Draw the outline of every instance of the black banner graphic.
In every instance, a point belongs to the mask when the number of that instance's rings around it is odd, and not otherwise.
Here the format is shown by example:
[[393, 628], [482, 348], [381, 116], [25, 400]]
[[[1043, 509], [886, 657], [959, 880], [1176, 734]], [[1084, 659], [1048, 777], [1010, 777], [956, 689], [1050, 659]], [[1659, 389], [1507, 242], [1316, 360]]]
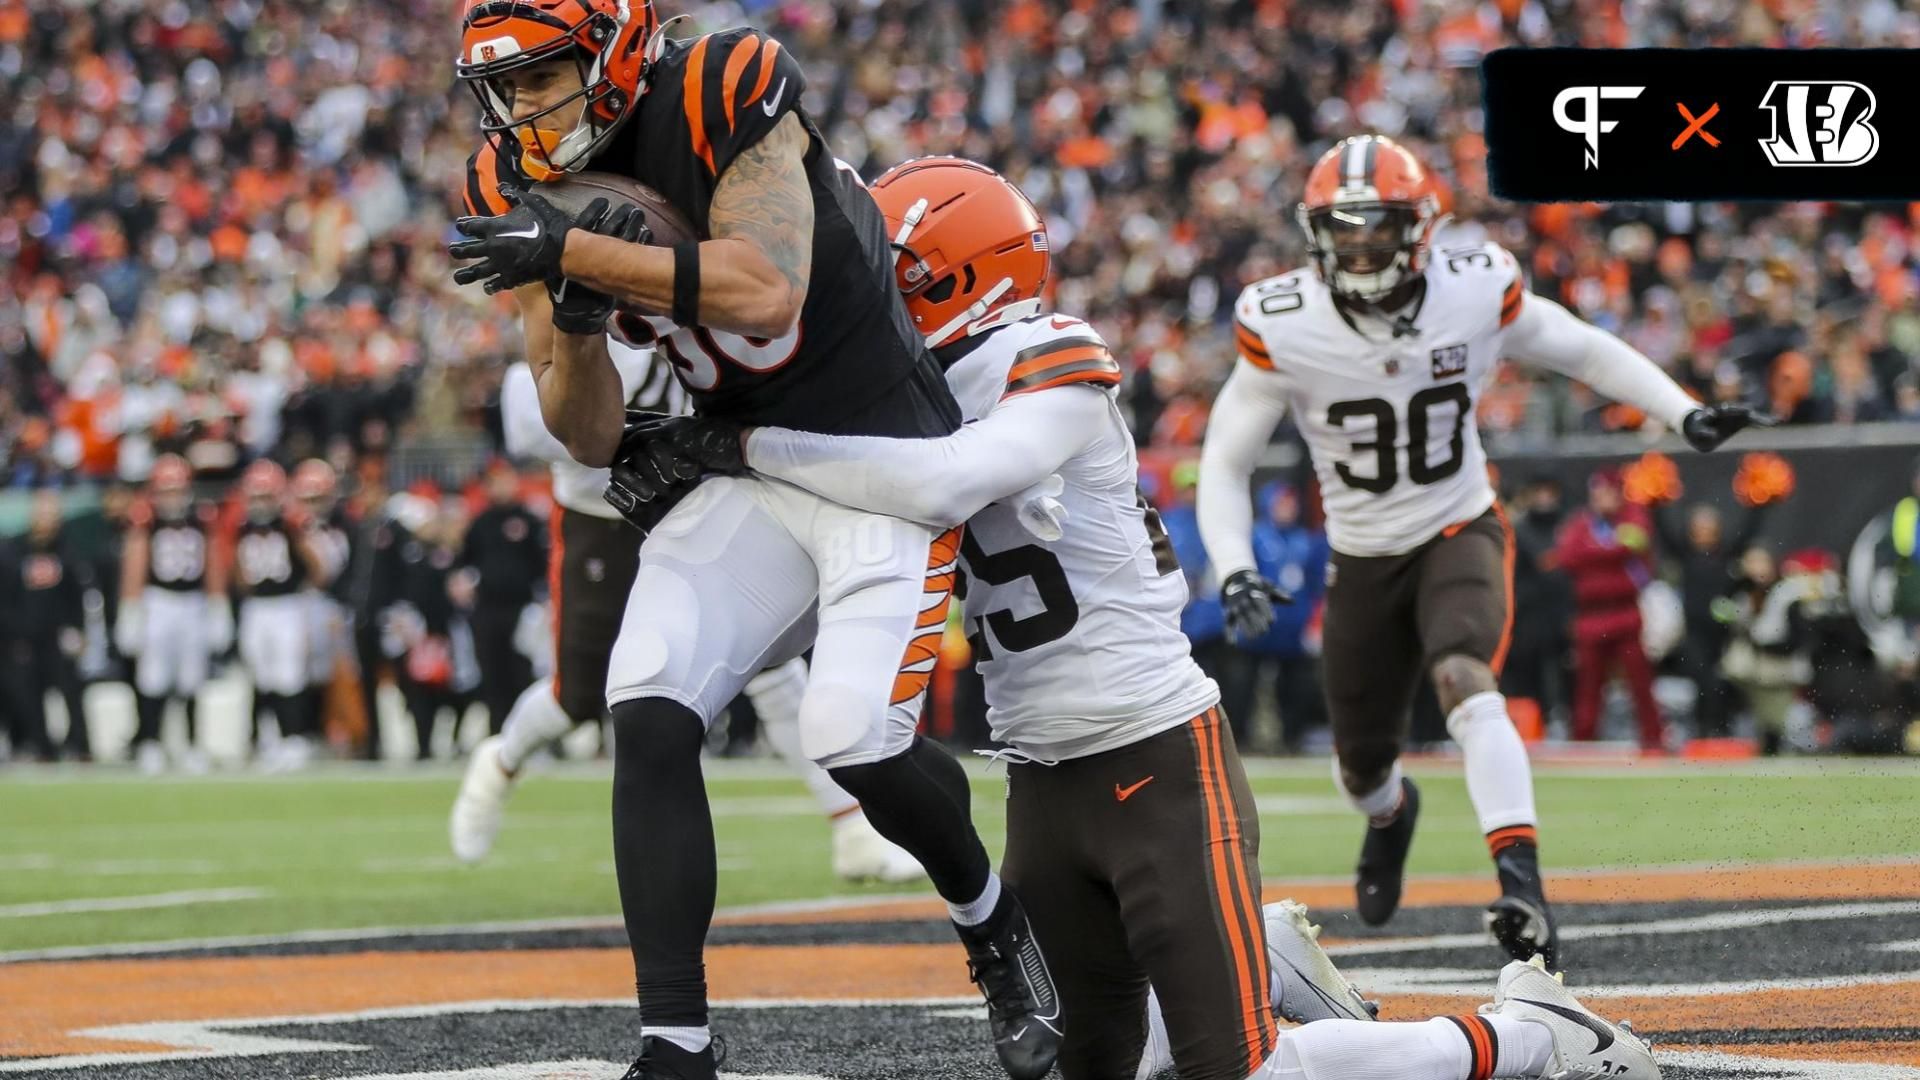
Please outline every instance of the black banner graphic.
[[1920, 69], [1920, 49], [1769, 49], [1502, 49], [1487, 55], [1482, 66], [1491, 188], [1497, 197], [1521, 201], [1920, 200], [1920, 135], [1913, 82]]

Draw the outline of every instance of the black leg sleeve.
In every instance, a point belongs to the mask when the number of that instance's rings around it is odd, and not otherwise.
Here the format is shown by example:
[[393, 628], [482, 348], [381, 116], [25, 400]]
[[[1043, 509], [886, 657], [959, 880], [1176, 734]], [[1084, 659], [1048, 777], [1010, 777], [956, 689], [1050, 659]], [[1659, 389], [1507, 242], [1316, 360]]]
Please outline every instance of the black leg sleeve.
[[612, 796], [614, 855], [624, 918], [633, 955], [643, 1026], [703, 1026], [709, 1021], [703, 947], [715, 906], [717, 871], [713, 825], [699, 761], [705, 727], [691, 709], [660, 698], [641, 698], [614, 705], [614, 776]]
[[970, 792], [965, 771], [949, 753], [928, 739], [916, 738], [908, 751], [880, 762], [829, 769], [832, 778], [860, 802], [863, 812], [876, 831], [914, 856], [925, 868], [938, 893], [951, 904], [966, 904], [978, 899], [985, 890], [992, 863], [970, 818]]
[[147, 742], [159, 740], [163, 713], [166, 699], [162, 697], [153, 697], [136, 692], [136, 707], [138, 724], [133, 741], [135, 747]]

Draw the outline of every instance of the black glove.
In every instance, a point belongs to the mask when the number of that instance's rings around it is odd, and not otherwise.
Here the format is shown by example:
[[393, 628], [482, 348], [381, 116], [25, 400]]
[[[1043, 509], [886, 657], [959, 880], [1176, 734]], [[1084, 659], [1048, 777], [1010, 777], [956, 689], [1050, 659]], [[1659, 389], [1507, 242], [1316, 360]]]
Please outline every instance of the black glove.
[[1293, 600], [1290, 594], [1263, 578], [1256, 570], [1242, 569], [1229, 576], [1224, 583], [1221, 596], [1229, 635], [1235, 642], [1244, 642], [1263, 636], [1274, 623], [1274, 604], [1291, 604]]
[[1768, 414], [1756, 411], [1747, 405], [1735, 403], [1712, 405], [1693, 410], [1683, 420], [1682, 433], [1688, 443], [1697, 451], [1708, 452], [1715, 449], [1741, 430], [1749, 426], [1771, 427], [1778, 423], [1777, 419]]
[[455, 221], [456, 230], [471, 239], [455, 242], [447, 249], [453, 258], [478, 260], [454, 271], [456, 284], [482, 283], [489, 294], [557, 276], [568, 232], [575, 227], [591, 227], [607, 216], [609, 200], [597, 197], [577, 215], [570, 215], [536, 192], [519, 190], [503, 183], [499, 192], [514, 208], [496, 217], [461, 217]]
[[748, 471], [743, 450], [740, 426], [727, 421], [698, 416], [676, 416], [664, 421], [647, 437], [667, 443], [678, 459], [692, 462], [703, 472], [737, 475]]
[[[560, 276], [556, 273], [546, 278], [546, 285], [552, 307], [551, 324], [563, 333], [592, 336], [601, 334], [616, 305], [613, 296]], [[651, 236], [643, 211], [639, 206], [625, 206], [608, 212], [605, 199], [596, 199], [575, 221], [575, 227], [633, 243], [645, 243]]]
[[650, 490], [649, 498], [642, 500], [623, 482], [620, 470], [616, 467], [602, 498], [619, 512], [626, 521], [640, 532], [643, 538], [649, 534], [681, 500], [693, 491], [700, 483], [699, 479], [678, 482], [669, 486]]
[[624, 514], [628, 513], [624, 506], [649, 503], [669, 493], [672, 488], [698, 479], [703, 471], [697, 463], [679, 454], [662, 433], [666, 425], [679, 418], [656, 412], [628, 409], [622, 436], [611, 466], [608, 501]]

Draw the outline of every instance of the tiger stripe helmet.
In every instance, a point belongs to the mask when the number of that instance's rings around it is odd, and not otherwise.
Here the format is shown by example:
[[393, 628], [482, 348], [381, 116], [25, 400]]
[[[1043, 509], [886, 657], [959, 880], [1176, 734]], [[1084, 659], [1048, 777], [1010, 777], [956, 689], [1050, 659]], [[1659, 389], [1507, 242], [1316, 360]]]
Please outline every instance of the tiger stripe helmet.
[[1297, 207], [1297, 221], [1307, 236], [1310, 255], [1318, 273], [1337, 298], [1362, 304], [1375, 304], [1425, 271], [1434, 228], [1440, 216], [1438, 189], [1430, 173], [1414, 154], [1386, 136], [1363, 135], [1346, 138], [1320, 157], [1309, 173], [1302, 202]]
[[895, 275], [909, 312], [930, 347], [942, 346], [967, 335], [979, 321], [1019, 303], [1036, 311], [1051, 268], [1045, 224], [1032, 202], [1007, 179], [984, 165], [954, 157], [922, 157], [899, 164], [880, 176], [869, 189], [884, 217], [897, 257]]
[[[455, 64], [457, 78], [474, 92], [483, 113], [482, 129], [490, 139], [516, 141], [521, 168], [534, 182], [580, 168], [614, 134], [644, 93], [646, 74], [662, 43], [656, 40], [660, 22], [650, 0], [467, 0], [463, 16], [461, 52]], [[514, 120], [510, 95], [496, 80], [509, 71], [563, 57], [572, 57], [579, 66], [582, 89], [540, 112]], [[538, 121], [584, 97], [585, 107], [572, 129], [561, 134], [538, 125]]]

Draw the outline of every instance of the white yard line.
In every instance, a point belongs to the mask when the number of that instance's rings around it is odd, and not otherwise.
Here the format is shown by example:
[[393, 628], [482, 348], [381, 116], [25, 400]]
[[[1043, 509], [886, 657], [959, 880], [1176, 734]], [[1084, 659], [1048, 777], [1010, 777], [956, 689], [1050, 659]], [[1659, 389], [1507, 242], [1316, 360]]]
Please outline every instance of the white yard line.
[[187, 906], [196, 904], [244, 901], [263, 899], [273, 895], [269, 890], [257, 888], [222, 888], [218, 889], [190, 890], [137, 896], [77, 899], [6, 905], [0, 905], [0, 918], [22, 918]]

